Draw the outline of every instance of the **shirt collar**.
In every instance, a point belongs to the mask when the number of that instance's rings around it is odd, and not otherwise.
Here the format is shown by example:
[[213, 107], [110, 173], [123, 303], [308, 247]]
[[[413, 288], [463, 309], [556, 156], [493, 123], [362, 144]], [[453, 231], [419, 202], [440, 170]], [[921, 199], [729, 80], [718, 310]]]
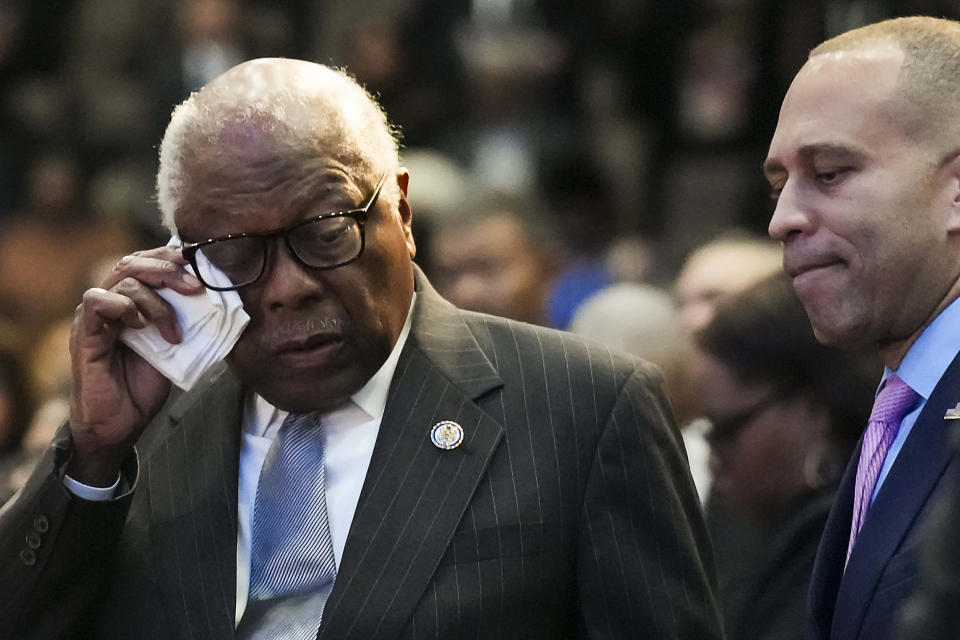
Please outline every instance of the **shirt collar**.
[[885, 369], [883, 380], [895, 374], [925, 399], [929, 399], [936, 385], [960, 350], [960, 297], [948, 305], [921, 334], [908, 351], [897, 370]]
[[[362, 422], [368, 420], [381, 421], [385, 410], [390, 385], [398, 363], [400, 355], [411, 330], [413, 311], [417, 295], [414, 291], [402, 330], [390, 354], [378, 370], [363, 387], [352, 395], [349, 401], [342, 406], [324, 415], [323, 420], [338, 423], [344, 418], [351, 422]], [[254, 435], [262, 437], [273, 437], [289, 413], [273, 406], [258, 394], [249, 391], [245, 401], [245, 413], [250, 419], [245, 421], [245, 429]]]
[[382, 420], [390, 385], [397, 366], [402, 349], [406, 342], [410, 332], [412, 321], [413, 309], [416, 299], [416, 294], [414, 292], [403, 328], [389, 356], [370, 380], [358, 391], [351, 396], [351, 401], [361, 409], [372, 419]]

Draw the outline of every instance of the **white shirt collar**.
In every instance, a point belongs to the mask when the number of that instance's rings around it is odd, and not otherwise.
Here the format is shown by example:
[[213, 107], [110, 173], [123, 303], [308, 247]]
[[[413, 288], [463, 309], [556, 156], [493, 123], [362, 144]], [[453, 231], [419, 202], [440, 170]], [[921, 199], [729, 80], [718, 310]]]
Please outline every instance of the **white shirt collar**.
[[[341, 406], [323, 415], [323, 423], [334, 430], [340, 425], [356, 424], [370, 420], [382, 421], [390, 385], [398, 363], [400, 355], [409, 335], [412, 322], [413, 309], [416, 301], [416, 292], [414, 292], [402, 330], [390, 354], [378, 370], [362, 388], [353, 394], [349, 400]], [[275, 407], [253, 391], [248, 391], [245, 399], [244, 416], [244, 432], [261, 437], [274, 438], [288, 413]]]

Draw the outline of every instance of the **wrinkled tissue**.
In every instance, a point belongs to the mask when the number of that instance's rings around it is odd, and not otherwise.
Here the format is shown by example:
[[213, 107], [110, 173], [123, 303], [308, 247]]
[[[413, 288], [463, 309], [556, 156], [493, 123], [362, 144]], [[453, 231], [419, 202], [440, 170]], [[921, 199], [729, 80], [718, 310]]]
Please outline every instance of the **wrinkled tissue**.
[[[211, 366], [224, 359], [233, 348], [250, 319], [243, 309], [240, 297], [236, 291], [217, 291], [205, 288], [204, 293], [188, 296], [163, 287], [156, 292], [171, 304], [176, 313], [183, 337], [181, 344], [169, 344], [152, 322], [139, 329], [126, 327], [118, 338], [180, 388], [188, 391]], [[226, 275], [211, 266], [210, 271], [217, 275], [210, 284], [227, 287], [230, 283]], [[169, 244], [180, 244], [179, 239], [174, 235]], [[205, 260], [202, 254], [197, 253], [197, 261]], [[195, 275], [191, 265], [187, 265], [186, 270]]]

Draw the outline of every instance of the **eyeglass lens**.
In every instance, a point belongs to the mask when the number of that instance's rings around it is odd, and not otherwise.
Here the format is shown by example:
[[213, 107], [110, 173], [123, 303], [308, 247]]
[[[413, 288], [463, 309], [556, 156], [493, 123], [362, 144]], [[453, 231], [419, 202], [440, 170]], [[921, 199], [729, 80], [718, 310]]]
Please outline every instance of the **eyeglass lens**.
[[[362, 237], [359, 223], [351, 216], [344, 215], [310, 221], [289, 230], [285, 235], [287, 245], [297, 259], [309, 268], [329, 268], [355, 260], [362, 248]], [[267, 237], [252, 236], [223, 239], [204, 246], [199, 251], [211, 264], [225, 274], [235, 288], [252, 283], [259, 278], [264, 268], [267, 252]], [[208, 286], [215, 285], [218, 279], [215, 273], [211, 272], [204, 261], [198, 261], [200, 279]]]
[[711, 417], [712, 425], [706, 436], [707, 441], [713, 446], [730, 443], [736, 440], [742, 430], [767, 409], [776, 403], [784, 399], [784, 393], [780, 391], [775, 391], [751, 406], [732, 415], [725, 417]]

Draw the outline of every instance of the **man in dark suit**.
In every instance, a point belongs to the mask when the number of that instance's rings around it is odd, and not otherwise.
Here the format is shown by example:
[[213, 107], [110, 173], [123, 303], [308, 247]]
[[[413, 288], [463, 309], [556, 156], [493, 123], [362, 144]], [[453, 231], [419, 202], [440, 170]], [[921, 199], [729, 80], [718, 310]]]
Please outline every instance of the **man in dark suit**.
[[[719, 638], [710, 553], [683, 453], [658, 376], [649, 366], [569, 335], [458, 309], [438, 296], [414, 264], [406, 174], [384, 114], [361, 88], [340, 72], [297, 60], [257, 60], [233, 68], [176, 109], [161, 148], [158, 193], [166, 223], [186, 243], [127, 255], [78, 308], [71, 346], [75, 379], [71, 417], [22, 493], [0, 512], [0, 636], [23, 638], [445, 638]], [[214, 279], [201, 257], [229, 277], [251, 319], [227, 363], [188, 393], [170, 392], [170, 383], [116, 339], [121, 329], [153, 323], [169, 342], [180, 342], [175, 313], [155, 288], [195, 295], [203, 285], [183, 268], [188, 260], [204, 282]], [[320, 438], [320, 468], [304, 483], [275, 484], [276, 468], [293, 474], [318, 448], [286, 449], [304, 415]], [[301, 519], [313, 484], [319, 484], [321, 518]], [[281, 589], [275, 585], [295, 575], [308, 585]], [[256, 551], [272, 544], [282, 549], [275, 557]], [[334, 557], [335, 579], [324, 572]], [[303, 536], [300, 548], [283, 544]]]
[[918, 548], [933, 498], [959, 462], [948, 442], [948, 419], [960, 396], [960, 141], [960, 23], [920, 17], [890, 20], [842, 34], [814, 49], [786, 95], [764, 170], [778, 200], [768, 231], [784, 245], [784, 266], [821, 342], [842, 347], [876, 344], [886, 366], [869, 424], [842, 481], [821, 541], [811, 580], [807, 638], [882, 640], [891, 636], [897, 611], [916, 586]]
[[[956, 476], [949, 479], [951, 490], [942, 492], [932, 510], [923, 547], [920, 553], [920, 580], [916, 590], [901, 611], [896, 638], [900, 640], [951, 640], [957, 637], [957, 631], [960, 627], [960, 547], [956, 544], [960, 526], [960, 477]], [[952, 431], [954, 449], [960, 448], [960, 433], [955, 422]]]

